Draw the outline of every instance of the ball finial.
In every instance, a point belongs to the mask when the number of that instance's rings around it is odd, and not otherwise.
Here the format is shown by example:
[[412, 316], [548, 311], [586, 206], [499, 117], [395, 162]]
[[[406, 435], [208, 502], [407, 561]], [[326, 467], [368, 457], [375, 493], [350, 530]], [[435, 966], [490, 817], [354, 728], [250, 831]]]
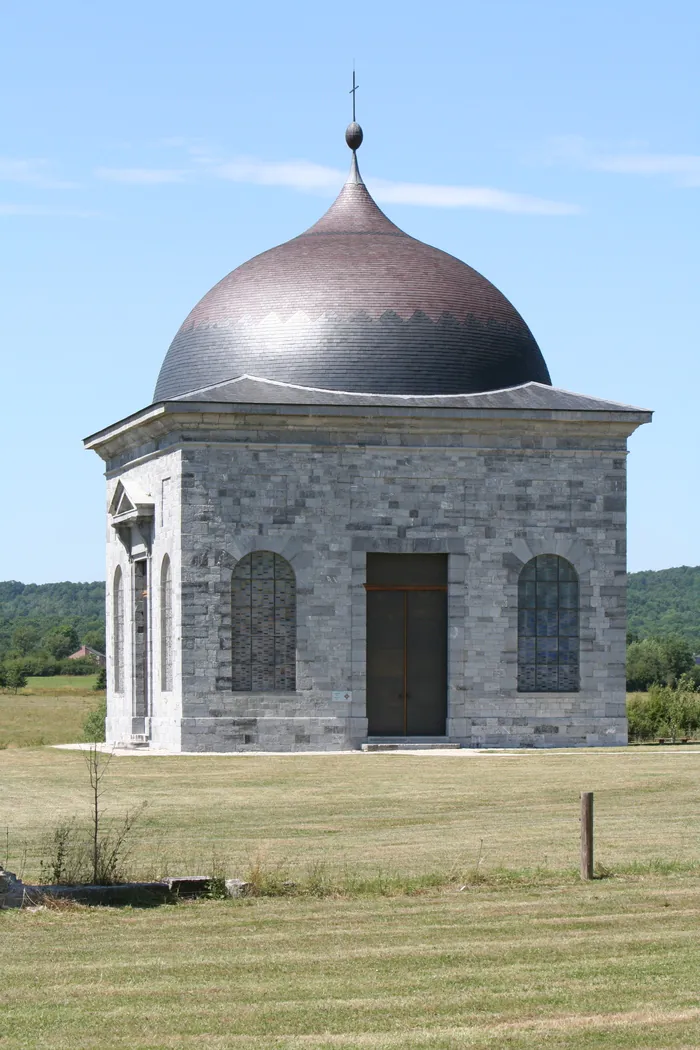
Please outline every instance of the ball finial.
[[350, 149], [354, 151], [358, 149], [362, 143], [363, 139], [363, 133], [362, 129], [358, 123], [354, 121], [348, 125], [345, 134], [346, 142]]

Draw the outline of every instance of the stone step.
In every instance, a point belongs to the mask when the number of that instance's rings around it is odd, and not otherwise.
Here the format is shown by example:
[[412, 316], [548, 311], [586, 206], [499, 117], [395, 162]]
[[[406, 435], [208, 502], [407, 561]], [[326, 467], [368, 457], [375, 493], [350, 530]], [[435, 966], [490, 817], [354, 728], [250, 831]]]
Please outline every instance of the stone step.
[[167, 877], [162, 880], [171, 892], [176, 895], [182, 897], [188, 897], [201, 896], [210, 892], [212, 887], [212, 880], [211, 876], [182, 876], [178, 877]]
[[119, 741], [116, 745], [117, 749], [149, 749], [150, 741], [148, 734], [132, 734], [127, 740]]
[[417, 741], [410, 739], [403, 740], [369, 741], [361, 745], [361, 751], [366, 752], [381, 752], [403, 750], [415, 751], [434, 750], [454, 750], [461, 749], [462, 745], [457, 742], [433, 741]]

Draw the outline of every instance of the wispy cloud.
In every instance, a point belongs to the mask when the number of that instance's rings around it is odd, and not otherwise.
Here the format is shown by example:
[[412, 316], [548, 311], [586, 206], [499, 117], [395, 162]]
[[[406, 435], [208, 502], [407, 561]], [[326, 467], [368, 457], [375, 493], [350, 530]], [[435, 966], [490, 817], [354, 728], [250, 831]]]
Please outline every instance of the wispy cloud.
[[273, 186], [283, 186], [305, 192], [330, 192], [341, 185], [345, 177], [339, 170], [302, 160], [280, 161], [265, 161], [251, 157], [240, 157], [231, 161], [212, 165], [209, 172], [217, 177], [243, 183]]
[[53, 189], [73, 189], [78, 187], [77, 183], [58, 178], [52, 174], [49, 162], [43, 159], [24, 159], [0, 157], [0, 182], [18, 183], [38, 188]]
[[93, 218], [98, 216], [100, 212], [80, 209], [70, 209], [56, 208], [49, 206], [9, 203], [0, 203], [0, 217], [27, 216], [69, 218]]
[[[579, 206], [487, 187], [441, 185], [414, 183], [368, 178], [366, 184], [378, 202], [444, 208], [474, 208], [516, 213], [547, 215], [570, 215], [580, 211]], [[217, 177], [243, 183], [273, 186], [284, 186], [298, 191], [327, 194], [338, 190], [346, 178], [344, 171], [302, 160], [286, 161], [264, 161], [250, 156], [210, 166], [210, 173]]]
[[576, 205], [487, 187], [439, 185], [395, 182], [377, 179], [368, 181], [368, 185], [377, 201], [382, 202], [444, 208], [472, 208], [514, 213], [548, 215], [570, 215], [579, 213], [581, 209]]
[[166, 184], [181, 183], [187, 180], [188, 174], [187, 170], [177, 169], [125, 168], [119, 168], [97, 167], [94, 173], [97, 178], [109, 181], [133, 185], [142, 185], [149, 186]]
[[650, 177], [667, 177], [675, 185], [682, 187], [700, 187], [700, 155], [692, 154], [662, 153], [641, 149], [633, 144], [611, 151], [598, 149], [582, 137], [572, 136], [556, 140], [553, 147], [551, 159], [572, 163], [589, 170]]

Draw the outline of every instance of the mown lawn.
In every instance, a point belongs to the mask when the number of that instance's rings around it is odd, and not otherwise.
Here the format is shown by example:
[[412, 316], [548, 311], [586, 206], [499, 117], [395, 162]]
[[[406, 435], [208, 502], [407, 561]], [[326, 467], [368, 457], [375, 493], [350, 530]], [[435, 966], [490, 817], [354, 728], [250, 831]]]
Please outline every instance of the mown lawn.
[[[230, 875], [240, 875], [257, 855], [268, 868], [280, 864], [292, 876], [319, 862], [338, 872], [345, 867], [369, 875], [379, 870], [414, 875], [439, 872], [459, 877], [479, 864], [481, 870], [534, 868], [558, 871], [577, 867], [579, 844], [579, 794], [583, 789], [595, 791], [597, 860], [614, 871], [657, 859], [684, 864], [700, 861], [700, 747], [653, 747], [609, 750], [528, 751], [498, 755], [460, 753], [255, 756], [114, 756], [105, 780], [103, 802], [108, 822], [147, 801], [146, 809], [135, 832], [130, 867], [134, 875], [151, 877], [183, 870], [209, 872], [214, 862]], [[88, 816], [90, 797], [83, 753], [45, 748], [0, 751], [0, 845], [8, 828], [10, 867], [23, 861], [27, 878], [37, 877], [43, 842], [60, 821]]]
[[51, 1050], [200, 1050], [204, 1048], [335, 1050], [342, 1048], [453, 1050], [469, 1048], [600, 1050], [694, 1049], [699, 1045], [700, 883], [693, 877], [618, 879], [557, 889], [474, 889], [425, 895], [358, 899], [214, 901], [140, 911], [89, 909], [0, 914], [1, 997], [0, 1047]]
[[[142, 910], [80, 909], [0, 913], [0, 1048], [56, 1050], [133, 1050], [405, 1048], [526, 1048], [696, 1050], [700, 1043], [700, 748], [637, 747], [625, 750], [485, 754], [114, 757], [107, 773], [104, 801], [107, 823], [144, 800], [149, 803], [133, 841], [130, 872], [138, 876], [212, 872], [245, 876], [253, 865], [309, 886], [315, 872], [337, 887], [368, 878], [374, 892], [327, 895], [202, 902]], [[9, 841], [9, 866], [34, 879], [53, 827], [74, 815], [85, 820], [89, 803], [84, 756], [79, 752], [30, 748], [0, 751], [0, 854]], [[606, 876], [586, 885], [577, 881], [579, 791], [596, 792], [597, 855]], [[411, 878], [432, 885], [427, 891], [406, 893]]]
[[85, 717], [105, 694], [94, 690], [97, 675], [78, 676], [30, 677], [27, 686], [16, 694], [0, 691], [0, 748], [12, 748], [74, 742], [82, 739], [82, 728]]

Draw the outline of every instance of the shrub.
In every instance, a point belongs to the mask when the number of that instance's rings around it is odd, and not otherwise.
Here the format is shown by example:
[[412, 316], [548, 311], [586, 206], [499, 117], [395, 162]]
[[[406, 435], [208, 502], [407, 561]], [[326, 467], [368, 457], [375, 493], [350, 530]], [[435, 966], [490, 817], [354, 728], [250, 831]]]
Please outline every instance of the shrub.
[[77, 885], [82, 884], [113, 885], [129, 881], [127, 866], [130, 850], [128, 841], [135, 825], [146, 807], [144, 802], [136, 810], [123, 816], [120, 821], [113, 821], [111, 827], [100, 830], [98, 840], [93, 840], [93, 828], [81, 825], [73, 818], [58, 825], [44, 842], [40, 862], [40, 876], [43, 883]]
[[100, 668], [97, 675], [95, 683], [93, 688], [97, 691], [105, 690], [107, 685], [106, 674], [106, 668]]
[[32, 653], [23, 659], [22, 664], [27, 675], [41, 677], [57, 675], [59, 664], [50, 653], [41, 651]]
[[670, 686], [652, 685], [646, 694], [639, 694], [628, 698], [627, 711], [630, 737], [635, 740], [648, 740], [660, 738], [670, 738], [674, 741], [681, 737], [689, 737], [700, 728], [700, 693], [696, 692], [694, 676], [690, 674], [684, 674], [679, 679], [675, 688]]
[[44, 846], [40, 864], [40, 878], [42, 883], [55, 885], [66, 884], [74, 884], [86, 881], [85, 875], [89, 868], [89, 853], [87, 836], [79, 832], [74, 818], [56, 826]]
[[62, 659], [58, 664], [58, 674], [70, 676], [85, 676], [95, 674], [99, 669], [97, 664], [90, 658], [81, 657], [74, 659]]
[[106, 700], [102, 699], [87, 715], [83, 723], [83, 734], [85, 741], [99, 743], [105, 741]]

